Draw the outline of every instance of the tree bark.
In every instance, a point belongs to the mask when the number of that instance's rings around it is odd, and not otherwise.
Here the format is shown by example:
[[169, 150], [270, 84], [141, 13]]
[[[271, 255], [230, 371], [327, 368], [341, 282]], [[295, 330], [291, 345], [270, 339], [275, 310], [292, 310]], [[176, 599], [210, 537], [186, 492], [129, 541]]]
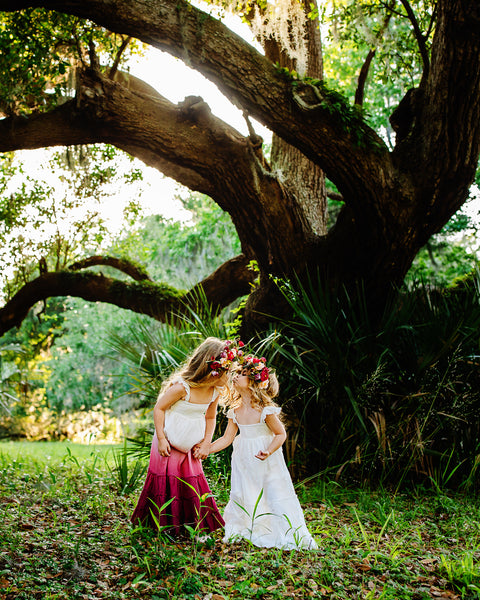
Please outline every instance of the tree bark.
[[[379, 136], [365, 124], [358, 123], [357, 131], [341, 128], [343, 114], [334, 115], [328, 108], [322, 106], [318, 94], [308, 85], [301, 83], [293, 93], [291, 82], [280, 74], [275, 66], [244, 40], [229, 30], [225, 25], [184, 0], [136, 0], [126, 3], [122, 0], [14, 0], [0, 0], [0, 10], [17, 10], [27, 7], [44, 7], [90, 19], [113, 31], [130, 35], [179, 58], [213, 82], [235, 104], [241, 107], [323, 168], [332, 181], [338, 180], [337, 187], [365, 186], [367, 178], [357, 178], [364, 173], [365, 165], [369, 164], [374, 176], [389, 166], [386, 148]], [[371, 142], [362, 147], [356, 143], [361, 129], [365, 142]], [[388, 161], [386, 166], [379, 158], [379, 148], [383, 149], [382, 155]]]
[[[34, 0], [0, 0], [0, 10], [15, 10], [29, 6], [43, 6], [87, 18], [118, 33], [130, 35], [178, 57], [213, 81], [235, 104], [270, 128], [275, 136], [272, 166], [265, 161], [253, 132], [247, 138], [212, 115], [206, 103], [192, 96], [176, 106], [159, 96], [136, 93], [93, 70], [84, 73], [74, 100], [46, 114], [0, 120], [0, 151], [59, 144], [107, 142], [120, 147], [195, 190], [208, 194], [233, 218], [246, 260], [257, 259], [260, 270], [260, 287], [251, 306], [258, 312], [276, 311], [274, 289], [270, 276], [292, 276], [313, 268], [334, 285], [352, 286], [362, 279], [377, 305], [392, 285], [401, 283], [418, 249], [443, 226], [465, 200], [476, 169], [480, 148], [480, 6], [476, 0], [439, 0], [437, 22], [429, 66], [418, 89], [409, 91], [393, 116], [397, 138], [393, 152], [389, 152], [380, 137], [346, 106], [336, 106], [326, 89], [307, 80], [288, 77], [272, 64], [273, 52], [263, 56], [219, 22], [183, 0]], [[324, 195], [321, 170], [336, 184], [345, 204], [334, 227], [326, 233], [323, 227]]]
[[173, 314], [182, 314], [188, 306], [194, 306], [202, 289], [208, 303], [216, 310], [224, 308], [240, 296], [248, 294], [251, 285], [256, 276], [248, 267], [247, 259], [243, 256], [239, 256], [226, 263], [188, 292], [177, 290], [170, 286], [156, 283], [145, 279], [133, 282], [122, 281], [105, 276], [101, 273], [79, 272], [68, 270], [42, 273], [40, 276], [24, 285], [0, 310], [0, 336], [10, 329], [21, 324], [30, 309], [38, 302], [54, 296], [75, 296], [90, 301], [105, 302], [146, 315], [163, 322], [171, 320]]

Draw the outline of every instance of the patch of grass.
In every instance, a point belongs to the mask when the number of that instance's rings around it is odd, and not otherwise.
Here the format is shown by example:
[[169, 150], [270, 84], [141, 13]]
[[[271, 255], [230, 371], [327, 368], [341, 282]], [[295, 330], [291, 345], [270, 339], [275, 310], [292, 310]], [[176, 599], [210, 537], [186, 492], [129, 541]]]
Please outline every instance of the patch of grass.
[[[394, 494], [387, 491], [347, 490], [329, 482], [314, 481], [298, 489], [309, 527], [320, 548], [312, 552], [257, 548], [246, 542], [230, 545], [222, 543], [222, 532], [216, 532], [213, 544], [201, 544], [195, 541], [172, 543], [142, 527], [134, 527], [128, 522], [139, 494], [122, 495], [114, 474], [104, 460], [109, 454], [90, 447], [74, 452], [71, 444], [34, 444], [34, 460], [28, 447], [2, 444], [0, 448], [0, 540], [0, 600], [91, 600], [95, 599], [114, 600], [204, 600], [255, 599], [274, 600], [286, 598], [421, 600], [436, 598], [479, 600], [480, 506], [478, 498], [461, 495], [446, 495], [418, 489], [415, 493]], [[225, 478], [219, 477], [209, 480], [221, 508], [226, 500]]]
[[75, 443], [67, 441], [63, 442], [49, 442], [37, 441], [33, 442], [25, 441], [0, 441], [0, 455], [5, 454], [14, 460], [24, 459], [56, 462], [63, 459], [68, 455], [74, 456], [79, 459], [87, 459], [93, 454], [101, 457], [105, 457], [109, 455], [113, 449], [120, 448], [120, 445], [108, 444], [85, 444]]

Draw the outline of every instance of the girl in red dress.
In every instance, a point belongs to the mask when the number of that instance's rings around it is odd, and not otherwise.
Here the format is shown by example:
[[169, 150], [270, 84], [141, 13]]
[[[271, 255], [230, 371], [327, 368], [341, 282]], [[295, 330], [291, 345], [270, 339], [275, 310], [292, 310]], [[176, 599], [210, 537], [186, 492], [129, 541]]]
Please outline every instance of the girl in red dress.
[[140, 523], [165, 531], [174, 538], [186, 535], [185, 524], [191, 527], [199, 534], [206, 534], [225, 526], [203, 472], [201, 459], [207, 458], [215, 426], [218, 400], [227, 379], [227, 373], [236, 355], [235, 344], [211, 337], [200, 344], [184, 365], [166, 381], [159, 395], [153, 411], [155, 430], [151, 449], [149, 466], [145, 483], [131, 520], [135, 524]]

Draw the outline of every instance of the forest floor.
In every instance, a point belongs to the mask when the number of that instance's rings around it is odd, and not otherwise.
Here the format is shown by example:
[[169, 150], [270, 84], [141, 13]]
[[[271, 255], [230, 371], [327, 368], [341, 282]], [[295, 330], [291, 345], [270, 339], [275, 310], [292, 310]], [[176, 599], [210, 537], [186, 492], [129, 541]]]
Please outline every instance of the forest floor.
[[[308, 598], [345, 599], [480, 600], [480, 502], [477, 497], [423, 489], [407, 493], [345, 489], [319, 481], [297, 487], [309, 528], [319, 545], [319, 551], [288, 551], [256, 548], [247, 542], [225, 545], [218, 531], [210, 542], [200, 544], [194, 540], [178, 544], [168, 542], [161, 537], [131, 526], [129, 519], [139, 494], [139, 488], [127, 494], [120, 492], [133, 474], [133, 466], [122, 472], [120, 463], [115, 463], [112, 448], [58, 443], [2, 443], [0, 448], [0, 600], [128, 600], [192, 599], [201, 600]], [[220, 509], [225, 505], [229, 491], [223, 476], [208, 475]]]

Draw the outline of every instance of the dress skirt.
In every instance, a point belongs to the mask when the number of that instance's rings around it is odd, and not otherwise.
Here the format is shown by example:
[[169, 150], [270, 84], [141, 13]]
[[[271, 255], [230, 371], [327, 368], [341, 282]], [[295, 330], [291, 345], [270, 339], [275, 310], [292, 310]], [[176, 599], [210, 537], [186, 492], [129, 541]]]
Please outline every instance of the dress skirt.
[[266, 415], [280, 413], [280, 407], [267, 406], [262, 410], [260, 423], [250, 424], [238, 424], [235, 413], [232, 409], [226, 414], [239, 426], [240, 434], [234, 439], [231, 466], [231, 488], [229, 501], [223, 515], [226, 523], [224, 541], [233, 542], [243, 538], [260, 547], [273, 547], [292, 550], [299, 549], [316, 549], [317, 545], [307, 527], [302, 509], [294, 487], [280, 447], [263, 461], [256, 458], [257, 453], [268, 448], [274, 436], [265, 422]]
[[185, 453], [179, 451], [172, 447], [169, 457], [161, 456], [158, 451], [158, 440], [154, 435], [150, 456], [150, 461], [144, 486], [131, 519], [134, 524], [140, 523], [169, 534], [175, 538], [183, 537], [188, 533], [183, 525], [188, 525], [200, 534], [212, 532], [224, 526], [224, 521], [218, 509], [204, 474], [201, 461], [193, 456], [192, 451]]

